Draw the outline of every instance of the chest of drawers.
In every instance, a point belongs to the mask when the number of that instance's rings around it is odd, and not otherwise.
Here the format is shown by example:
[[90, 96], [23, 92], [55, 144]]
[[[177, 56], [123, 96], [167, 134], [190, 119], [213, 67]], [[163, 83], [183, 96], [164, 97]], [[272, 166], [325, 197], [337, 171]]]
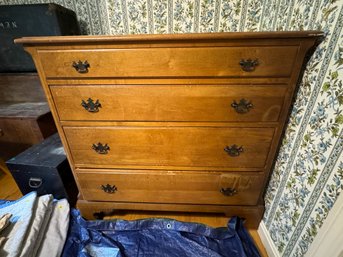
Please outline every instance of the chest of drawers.
[[18, 40], [33, 57], [69, 160], [80, 191], [78, 207], [87, 219], [99, 213], [119, 209], [176, 211], [193, 212], [218, 212], [246, 217], [248, 226], [257, 227], [264, 211], [263, 196], [274, 162], [301, 71], [307, 57], [323, 34], [316, 31], [303, 32], [229, 33], [168, 35], [94, 36], [23, 38]]

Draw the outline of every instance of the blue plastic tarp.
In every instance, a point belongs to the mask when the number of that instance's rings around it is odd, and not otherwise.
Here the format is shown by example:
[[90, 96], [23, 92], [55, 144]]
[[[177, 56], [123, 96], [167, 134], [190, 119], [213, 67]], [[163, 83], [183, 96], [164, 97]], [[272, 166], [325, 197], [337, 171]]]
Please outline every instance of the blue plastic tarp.
[[2, 205], [10, 202], [12, 202], [8, 200], [4, 200], [0, 199], [0, 205]]
[[169, 219], [145, 219], [132, 221], [120, 220], [104, 220], [87, 221], [82, 218], [78, 210], [72, 209], [71, 216], [70, 226], [67, 239], [62, 256], [67, 257], [75, 256], [82, 257], [107, 257], [111, 256], [122, 257], [185, 257], [256, 257], [260, 256], [250, 236], [244, 227], [242, 220], [236, 217], [231, 218], [226, 228], [212, 228], [203, 224], [182, 222]]

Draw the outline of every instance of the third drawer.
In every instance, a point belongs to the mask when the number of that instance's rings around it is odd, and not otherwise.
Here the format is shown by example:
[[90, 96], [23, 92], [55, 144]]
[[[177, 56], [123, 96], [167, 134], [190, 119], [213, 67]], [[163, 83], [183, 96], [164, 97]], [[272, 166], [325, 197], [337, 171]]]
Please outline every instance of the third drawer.
[[108, 167], [141, 166], [155, 168], [167, 166], [207, 168], [212, 167], [226, 170], [232, 168], [255, 168], [260, 169], [265, 166], [275, 129], [271, 127], [263, 128], [242, 128], [220, 127], [194, 127], [170, 126], [166, 127], [152, 126], [119, 126], [115, 127], [63, 127], [75, 166], [80, 167]]

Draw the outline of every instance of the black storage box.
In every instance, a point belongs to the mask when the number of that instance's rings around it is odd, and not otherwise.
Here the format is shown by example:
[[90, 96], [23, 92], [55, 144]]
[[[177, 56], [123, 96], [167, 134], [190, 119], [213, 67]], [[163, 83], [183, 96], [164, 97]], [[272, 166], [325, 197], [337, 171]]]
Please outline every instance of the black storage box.
[[56, 133], [40, 143], [35, 145], [7, 161], [6, 164], [23, 195], [33, 191], [37, 191], [39, 195], [48, 194], [52, 194], [56, 199], [67, 198], [72, 206], [76, 203], [78, 190], [74, 179], [61, 142], [58, 134]]
[[23, 50], [22, 46], [14, 43], [14, 39], [26, 36], [44, 36], [67, 35], [80, 35], [80, 29], [75, 12], [56, 4], [30, 4], [28, 5], [1, 5], [0, 7], [0, 72], [31, 72], [36, 70], [32, 60], [28, 53]]

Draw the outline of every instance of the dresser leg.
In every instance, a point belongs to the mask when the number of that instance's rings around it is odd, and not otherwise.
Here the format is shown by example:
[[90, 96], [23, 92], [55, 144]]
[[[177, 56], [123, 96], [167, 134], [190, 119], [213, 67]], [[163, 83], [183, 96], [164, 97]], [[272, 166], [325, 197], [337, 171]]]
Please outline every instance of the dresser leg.
[[95, 220], [93, 219], [99, 220], [103, 220], [105, 216], [109, 216], [113, 215], [115, 211], [114, 210], [113, 208], [107, 208], [101, 203], [90, 203], [86, 201], [80, 200], [79, 200], [76, 205], [77, 209], [79, 209], [82, 217], [88, 220]]
[[115, 214], [115, 210], [114, 209], [112, 210], [106, 211], [94, 212], [93, 215], [93, 219], [99, 220], [103, 220], [105, 216], [113, 216]]
[[230, 208], [226, 211], [224, 212], [225, 216], [230, 218], [234, 216], [237, 216], [244, 220], [244, 226], [248, 228], [255, 229], [257, 229], [263, 217], [264, 210], [264, 206], [262, 205], [258, 205], [256, 206], [242, 206], [234, 208]]
[[97, 220], [103, 220], [104, 216], [105, 218], [105, 213], [101, 211], [102, 212], [95, 212], [93, 213], [93, 217]]

